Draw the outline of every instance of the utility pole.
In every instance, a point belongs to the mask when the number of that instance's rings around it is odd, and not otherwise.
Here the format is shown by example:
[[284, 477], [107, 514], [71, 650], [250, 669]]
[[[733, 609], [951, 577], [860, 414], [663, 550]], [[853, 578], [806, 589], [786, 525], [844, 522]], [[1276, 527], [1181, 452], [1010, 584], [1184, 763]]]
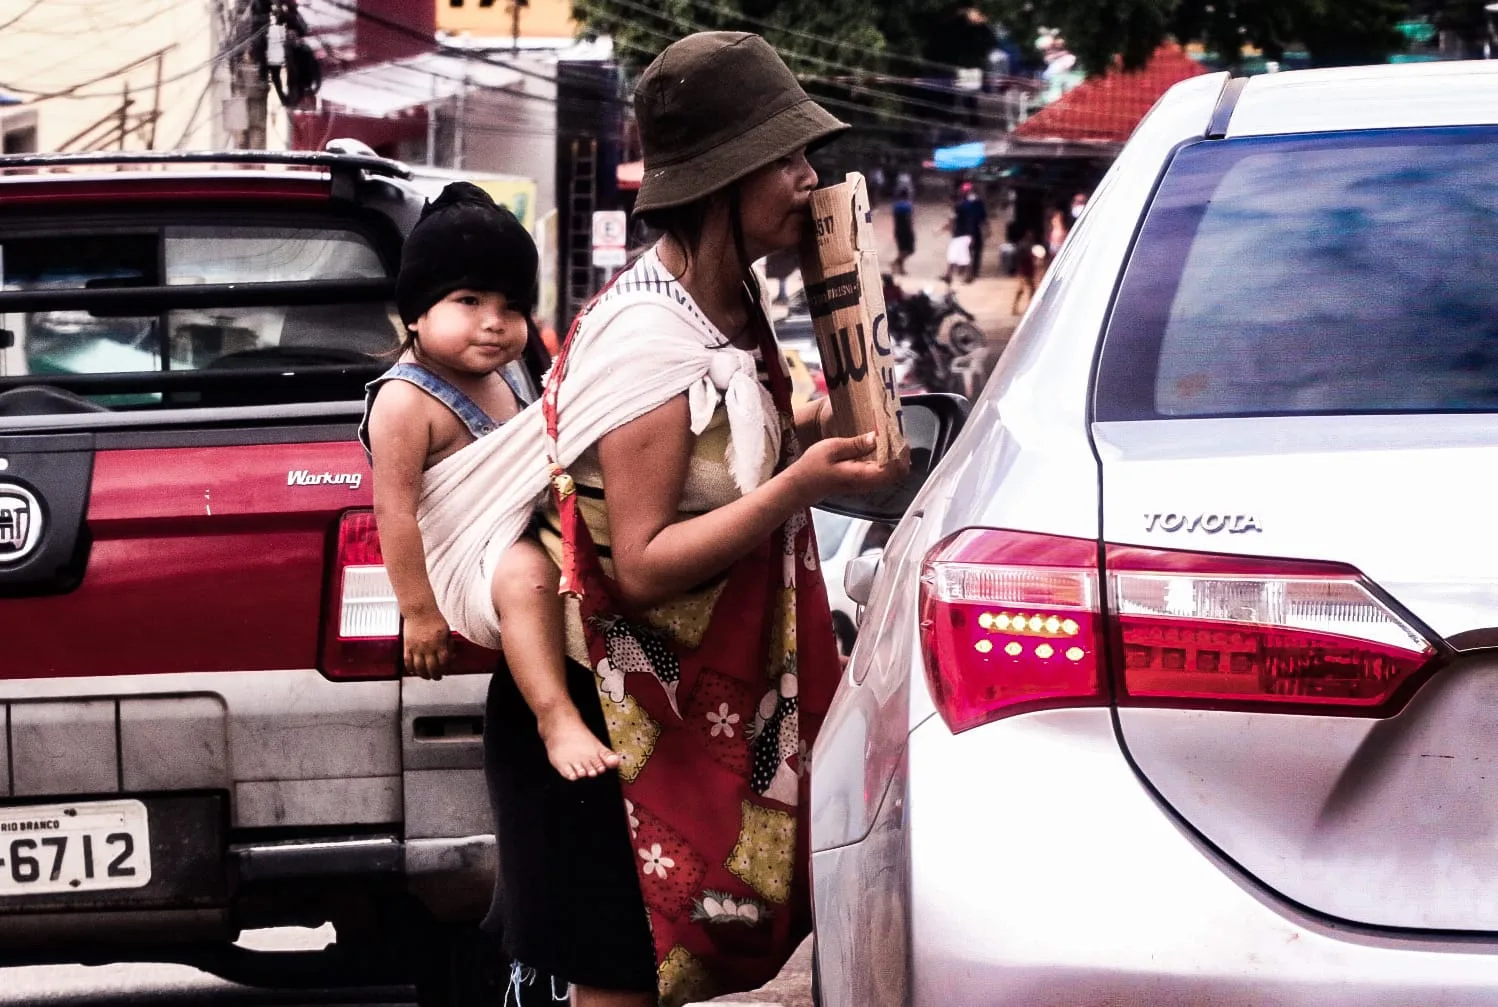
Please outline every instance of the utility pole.
[[246, 94], [247, 112], [246, 149], [263, 150], [266, 146], [269, 85], [265, 68], [266, 36], [270, 21], [270, 0], [251, 0], [251, 16], [249, 22], [251, 43], [242, 55], [241, 67], [246, 75]]
[[460, 171], [464, 168], [465, 146], [466, 115], [469, 86], [469, 72], [466, 61], [461, 88], [457, 96], [455, 120], [454, 124], [453, 157], [452, 168]]
[[265, 34], [270, 22], [270, 0], [227, 0], [232, 6], [232, 29], [229, 36], [231, 46], [237, 53], [231, 61], [230, 90], [231, 96], [225, 122], [226, 127], [233, 136], [233, 146], [243, 149], [264, 149], [266, 145], [266, 132], [269, 86], [265, 70]]
[[513, 0], [509, 7], [512, 20], [512, 52], [519, 52], [519, 40], [522, 11], [529, 6], [529, 0]]

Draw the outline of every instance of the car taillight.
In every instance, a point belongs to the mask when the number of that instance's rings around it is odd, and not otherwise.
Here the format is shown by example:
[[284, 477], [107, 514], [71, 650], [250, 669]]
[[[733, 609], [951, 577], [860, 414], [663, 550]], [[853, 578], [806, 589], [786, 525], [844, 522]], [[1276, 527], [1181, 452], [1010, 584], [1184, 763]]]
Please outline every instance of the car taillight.
[[1397, 611], [1377, 596], [1357, 569], [1341, 564], [1109, 546], [1106, 553], [1110, 616], [1122, 651], [1115, 659], [1120, 703], [1177, 705], [1371, 715], [1384, 712], [1413, 686], [1416, 674], [1431, 663], [1437, 649]]
[[[370, 679], [398, 677], [401, 657], [399, 607], [383, 562], [373, 511], [363, 510], [347, 512], [339, 523], [329, 596], [329, 609], [322, 659], [322, 671], [332, 679]], [[499, 656], [454, 634], [451, 673], [480, 673], [493, 671]]]
[[932, 699], [951, 730], [962, 731], [1007, 715], [1048, 707], [1096, 705], [1108, 702], [1100, 655], [1098, 547], [1095, 541], [1000, 530], [967, 529], [938, 546], [924, 562], [920, 592], [921, 632]]
[[[1106, 605], [1099, 596], [1098, 545], [1090, 540], [1002, 530], [968, 529], [938, 545], [925, 560], [921, 586], [921, 629], [928, 680], [936, 707], [954, 733], [1030, 709], [1105, 704], [1112, 691], [1118, 704], [1385, 716], [1407, 697], [1437, 656], [1437, 649], [1406, 617], [1380, 597], [1358, 570], [1342, 564], [1114, 546], [1105, 547]], [[1102, 672], [1111, 662], [1113, 691]], [[1105, 663], [1104, 633], [1111, 635]]]

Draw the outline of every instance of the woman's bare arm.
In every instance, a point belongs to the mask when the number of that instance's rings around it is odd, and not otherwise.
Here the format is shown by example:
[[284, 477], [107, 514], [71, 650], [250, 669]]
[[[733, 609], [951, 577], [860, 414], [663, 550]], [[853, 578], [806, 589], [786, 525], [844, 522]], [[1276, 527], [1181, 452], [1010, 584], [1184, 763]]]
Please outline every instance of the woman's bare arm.
[[803, 449], [824, 438], [834, 436], [832, 424], [831, 400], [825, 397], [797, 406], [794, 414], [798, 440]]
[[598, 447], [609, 517], [609, 527], [616, 580], [624, 602], [644, 608], [676, 596], [716, 576], [768, 539], [794, 512], [809, 507], [833, 492], [866, 490], [891, 483], [905, 472], [901, 462], [882, 467], [872, 463], [872, 438], [824, 439], [798, 461], [743, 497], [705, 514], [678, 521], [678, 510], [693, 445], [686, 397], [681, 396], [604, 436]]

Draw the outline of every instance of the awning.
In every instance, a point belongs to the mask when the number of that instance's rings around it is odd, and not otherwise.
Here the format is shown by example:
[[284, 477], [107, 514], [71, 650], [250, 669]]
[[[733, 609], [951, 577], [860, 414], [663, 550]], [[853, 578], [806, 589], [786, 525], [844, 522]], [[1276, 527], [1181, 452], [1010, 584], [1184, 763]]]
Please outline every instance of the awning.
[[625, 191], [637, 191], [641, 186], [643, 179], [643, 161], [635, 161], [620, 164], [616, 170], [616, 180], [619, 189]]
[[951, 147], [935, 149], [933, 156], [933, 165], [938, 171], [960, 171], [972, 169], [983, 165], [986, 154], [984, 142], [973, 142]]
[[519, 71], [476, 60], [428, 53], [409, 58], [377, 64], [324, 80], [318, 92], [319, 101], [349, 114], [379, 118], [401, 114], [418, 107], [447, 100], [462, 92], [466, 78], [469, 87], [490, 88], [508, 88], [519, 82], [523, 76]]

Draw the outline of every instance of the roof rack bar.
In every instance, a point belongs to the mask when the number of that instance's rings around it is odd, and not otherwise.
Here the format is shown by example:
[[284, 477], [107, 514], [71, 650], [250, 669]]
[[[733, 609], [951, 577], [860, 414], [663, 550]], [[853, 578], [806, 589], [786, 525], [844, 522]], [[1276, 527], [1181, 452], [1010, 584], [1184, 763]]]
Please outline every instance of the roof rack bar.
[[85, 310], [120, 316], [157, 314], [168, 310], [257, 307], [290, 307], [372, 303], [392, 299], [395, 285], [390, 278], [349, 278], [302, 281], [240, 282], [208, 284], [179, 284], [141, 287], [51, 288], [0, 291], [0, 313], [40, 312], [62, 310]]
[[377, 176], [405, 179], [412, 178], [412, 170], [401, 162], [376, 156], [310, 151], [279, 151], [246, 150], [242, 151], [126, 151], [70, 152], [0, 155], [0, 170], [103, 165], [180, 165], [184, 164], [277, 165], [327, 169], [331, 171], [360, 171]]
[[1237, 103], [1248, 81], [1246, 77], [1230, 77], [1225, 83], [1218, 99], [1205, 134], [1205, 139], [1222, 139], [1226, 137], [1229, 124]]

